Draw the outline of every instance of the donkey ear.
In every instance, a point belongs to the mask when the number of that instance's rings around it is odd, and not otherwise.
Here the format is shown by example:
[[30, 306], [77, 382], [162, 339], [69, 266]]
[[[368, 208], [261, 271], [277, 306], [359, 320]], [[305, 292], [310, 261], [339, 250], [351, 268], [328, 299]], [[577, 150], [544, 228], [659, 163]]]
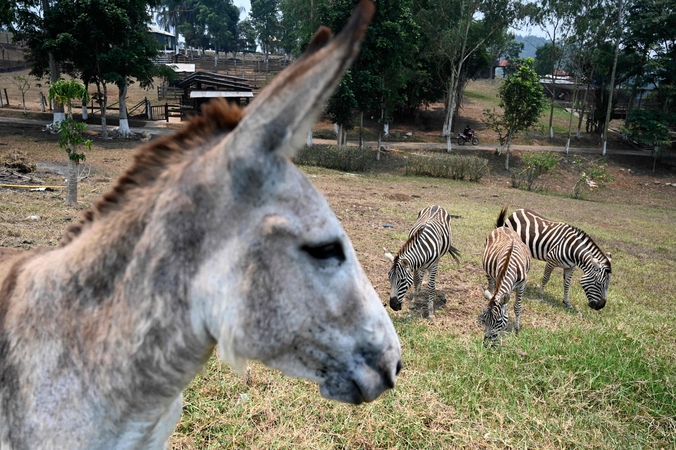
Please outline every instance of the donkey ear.
[[368, 24], [372, 18], [375, 8], [369, 0], [362, 0], [353, 13], [348, 23], [339, 35], [327, 45], [331, 34], [330, 30], [324, 27], [320, 28], [309, 45], [305, 53], [293, 64], [274, 78], [272, 82], [257, 96], [247, 109], [244, 117], [232, 133], [228, 149], [238, 155], [246, 155], [253, 150], [257, 151], [262, 150], [294, 156], [305, 140], [308, 132], [319, 114], [325, 102], [331, 95], [358, 52]]

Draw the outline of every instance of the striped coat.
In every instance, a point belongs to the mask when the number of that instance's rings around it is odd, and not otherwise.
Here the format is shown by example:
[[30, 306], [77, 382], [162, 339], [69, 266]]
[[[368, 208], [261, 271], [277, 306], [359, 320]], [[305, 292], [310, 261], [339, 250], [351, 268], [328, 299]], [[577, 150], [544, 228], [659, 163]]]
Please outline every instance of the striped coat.
[[401, 310], [405, 293], [413, 283], [415, 296], [419, 294], [424, 275], [429, 272], [428, 289], [429, 295], [427, 313], [430, 317], [434, 314], [433, 304], [438, 263], [441, 257], [448, 252], [458, 262], [459, 251], [451, 245], [451, 216], [441, 207], [436, 205], [422, 209], [419, 213], [417, 219], [409, 233], [409, 237], [395, 257], [386, 252], [386, 257], [393, 263], [388, 275], [391, 284], [390, 305], [393, 310]]
[[[530, 251], [513, 230], [500, 226], [490, 233], [486, 240], [482, 261], [489, 285], [488, 289], [483, 292], [489, 303], [478, 319], [479, 325], [485, 327], [484, 344], [496, 341], [499, 332], [505, 329], [507, 325], [508, 317], [506, 308], [511, 292], [516, 289], [516, 296], [514, 308], [516, 318], [515, 330], [518, 334], [520, 327], [521, 301], [526, 287], [527, 274], [530, 269], [531, 260]], [[498, 219], [499, 224], [503, 223], [507, 208], [503, 208]]]
[[581, 230], [568, 224], [549, 220], [537, 213], [526, 209], [519, 209], [511, 214], [505, 221], [504, 226], [513, 229], [520, 237], [529, 249], [533, 258], [545, 261], [546, 265], [539, 295], [543, 296], [545, 287], [554, 268], [561, 267], [564, 271], [564, 302], [568, 307], [572, 308], [569, 298], [569, 290], [572, 274], [576, 266], [580, 267], [584, 273], [581, 283], [587, 297], [588, 304], [592, 309], [600, 310], [605, 306], [611, 271], [611, 254], [604, 253], [591, 237]]

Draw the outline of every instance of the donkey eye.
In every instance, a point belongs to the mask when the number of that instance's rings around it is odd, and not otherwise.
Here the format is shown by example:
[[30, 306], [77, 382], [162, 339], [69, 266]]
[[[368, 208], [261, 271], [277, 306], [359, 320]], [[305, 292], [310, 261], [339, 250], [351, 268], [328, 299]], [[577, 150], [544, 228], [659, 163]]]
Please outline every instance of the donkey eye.
[[343, 250], [342, 244], [338, 241], [330, 243], [319, 245], [305, 245], [300, 249], [302, 250], [311, 256], [316, 259], [323, 260], [334, 258], [342, 262], [345, 260], [345, 256]]

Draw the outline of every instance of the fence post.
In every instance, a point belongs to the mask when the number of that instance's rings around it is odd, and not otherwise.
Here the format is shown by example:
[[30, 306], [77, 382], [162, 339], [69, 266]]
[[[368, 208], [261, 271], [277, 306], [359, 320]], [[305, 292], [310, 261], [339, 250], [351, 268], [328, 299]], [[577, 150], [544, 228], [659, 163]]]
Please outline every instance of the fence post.
[[3, 108], [4, 106], [1, 94], [0, 96], [0, 108]]
[[168, 103], [165, 103], [165, 114], [166, 122], [169, 122], [169, 118]]
[[6, 88], [2, 89], [4, 90], [6, 101], [7, 106], [10, 106], [10, 104]]

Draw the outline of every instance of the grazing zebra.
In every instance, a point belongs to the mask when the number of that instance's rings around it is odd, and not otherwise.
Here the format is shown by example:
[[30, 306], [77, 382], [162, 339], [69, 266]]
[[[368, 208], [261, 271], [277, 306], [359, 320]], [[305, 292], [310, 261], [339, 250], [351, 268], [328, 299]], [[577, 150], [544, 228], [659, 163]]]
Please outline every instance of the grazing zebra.
[[546, 265], [541, 285], [540, 296], [544, 295], [544, 289], [554, 268], [563, 267], [564, 291], [563, 301], [567, 307], [572, 308], [569, 298], [569, 290], [572, 274], [577, 265], [585, 272], [580, 282], [587, 296], [589, 307], [598, 310], [602, 309], [606, 303], [611, 271], [611, 254], [603, 252], [593, 240], [583, 231], [566, 223], [550, 221], [539, 214], [526, 209], [519, 209], [511, 214], [505, 221], [504, 226], [514, 229], [529, 249], [532, 257], [536, 259], [545, 261]]
[[512, 291], [516, 289], [516, 297], [514, 307], [516, 319], [514, 332], [518, 333], [520, 326], [521, 302], [526, 286], [527, 274], [530, 268], [531, 258], [529, 250], [514, 231], [502, 226], [508, 208], [503, 208], [498, 218], [497, 227], [487, 237], [482, 259], [489, 285], [488, 290], [484, 290], [484, 296], [490, 301], [478, 319], [479, 326], [485, 326], [484, 346], [496, 342], [498, 333], [506, 328], [508, 319], [506, 306]]
[[395, 311], [401, 310], [405, 293], [413, 283], [415, 296], [419, 294], [425, 272], [429, 270], [428, 291], [429, 296], [427, 313], [430, 318], [434, 313], [435, 278], [437, 273], [438, 262], [442, 256], [448, 253], [458, 262], [459, 251], [451, 245], [451, 234], [450, 215], [442, 207], [436, 206], [427, 207], [420, 211], [417, 219], [409, 233], [409, 238], [395, 257], [386, 251], [385, 255], [393, 265], [388, 274], [391, 285], [390, 306]]

